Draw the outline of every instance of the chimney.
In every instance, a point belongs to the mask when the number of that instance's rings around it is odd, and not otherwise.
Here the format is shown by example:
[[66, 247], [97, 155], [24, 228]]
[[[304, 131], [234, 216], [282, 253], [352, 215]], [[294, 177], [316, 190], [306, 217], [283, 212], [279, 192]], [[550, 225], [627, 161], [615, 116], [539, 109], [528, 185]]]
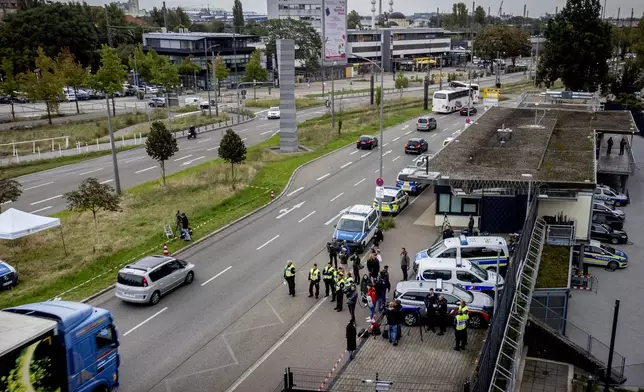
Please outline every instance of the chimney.
[[498, 141], [502, 144], [506, 143], [512, 139], [512, 133], [513, 131], [511, 129], [507, 128], [506, 129], [504, 125], [501, 129], [497, 129], [497, 141]]

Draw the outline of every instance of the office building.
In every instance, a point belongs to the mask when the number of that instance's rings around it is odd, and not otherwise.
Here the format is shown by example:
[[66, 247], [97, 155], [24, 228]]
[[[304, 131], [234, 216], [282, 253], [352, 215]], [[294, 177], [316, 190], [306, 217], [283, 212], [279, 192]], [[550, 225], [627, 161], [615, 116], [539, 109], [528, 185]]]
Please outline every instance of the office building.
[[267, 13], [268, 19], [293, 19], [307, 21], [318, 33], [322, 33], [322, 0], [267, 0]]

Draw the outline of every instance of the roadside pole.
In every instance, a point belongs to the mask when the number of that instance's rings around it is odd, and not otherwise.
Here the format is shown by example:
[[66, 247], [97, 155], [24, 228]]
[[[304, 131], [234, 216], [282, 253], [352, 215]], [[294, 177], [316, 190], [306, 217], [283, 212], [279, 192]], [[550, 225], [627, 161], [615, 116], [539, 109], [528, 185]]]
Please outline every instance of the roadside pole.
[[112, 115], [110, 109], [109, 94], [106, 94], [106, 98], [108, 121], [108, 129], [111, 149], [113, 165], [114, 176], [115, 186], [115, 191], [117, 195], [121, 193], [120, 181], [118, 167], [117, 156], [115, 144], [113, 128], [112, 123]]

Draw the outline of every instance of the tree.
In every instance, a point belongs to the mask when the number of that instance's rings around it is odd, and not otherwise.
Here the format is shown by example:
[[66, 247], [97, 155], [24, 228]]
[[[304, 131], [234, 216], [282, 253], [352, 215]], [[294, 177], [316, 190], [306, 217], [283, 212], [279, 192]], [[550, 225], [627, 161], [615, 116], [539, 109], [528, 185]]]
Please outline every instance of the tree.
[[266, 45], [266, 53], [271, 56], [275, 56], [277, 67], [277, 58], [276, 41], [279, 39], [293, 39], [295, 42], [295, 59], [303, 62], [305, 69], [309, 72], [319, 68], [319, 60], [322, 49], [322, 44], [320, 36], [310, 24], [306, 21], [289, 19], [272, 19], [268, 21], [267, 30], [269, 40]]
[[213, 20], [210, 24], [209, 29], [211, 32], [218, 33], [223, 33], [225, 30], [225, 25], [223, 21], [219, 20]]
[[375, 101], [376, 107], [379, 107], [381, 103], [382, 95], [382, 91], [379, 85], [375, 90]]
[[177, 87], [179, 83], [179, 75], [177, 67], [173, 63], [169, 61], [168, 57], [163, 56], [165, 57], [161, 57], [161, 64], [154, 70], [152, 82], [163, 87], [167, 96], [167, 93]]
[[266, 36], [268, 35], [266, 27], [266, 22], [259, 22], [253, 19], [249, 20], [245, 24], [244, 30], [246, 34], [253, 35], [262, 36]]
[[[180, 75], [193, 75], [201, 70], [201, 67], [200, 67], [192, 62], [192, 56], [187, 56], [182, 63], [177, 66], [177, 70]], [[195, 82], [195, 88], [196, 86], [196, 80]]]
[[474, 12], [474, 20], [478, 25], [483, 26], [486, 24], [486, 13], [483, 7], [479, 6], [477, 6]]
[[103, 45], [100, 54], [100, 60], [101, 66], [93, 77], [90, 78], [90, 85], [96, 89], [103, 92], [112, 98], [112, 106], [113, 114], [116, 116], [114, 98], [114, 93], [123, 89], [122, 84], [127, 75], [127, 69], [122, 63], [116, 50], [106, 45]]
[[[164, 14], [164, 8], [159, 9], [155, 6], [146, 18], [148, 22], [159, 27], [166, 27], [168, 31], [176, 31], [179, 27], [190, 28], [191, 26], [190, 16], [180, 7], [173, 9], [166, 9]], [[167, 19], [167, 25], [165, 24]]]
[[555, 81], [560, 78], [567, 90], [595, 92], [599, 86], [605, 85], [608, 75], [608, 60], [612, 57], [611, 36], [611, 27], [608, 23], [601, 20], [601, 6], [599, 0], [568, 0], [562, 11], [549, 21], [545, 33], [546, 42], [537, 68], [536, 81], [549, 86]]
[[215, 57], [214, 71], [212, 65], [210, 70], [214, 74], [216, 79], [217, 79], [218, 83], [224, 80], [228, 77], [230, 71], [229, 71], [220, 55], [219, 55]]
[[13, 179], [5, 178], [0, 171], [0, 214], [2, 211], [2, 206], [4, 203], [16, 201], [20, 197], [22, 193], [21, 184]]
[[261, 51], [257, 48], [251, 55], [250, 59], [246, 65], [245, 72], [242, 78], [242, 82], [251, 82], [255, 81], [262, 82], [266, 82], [268, 79], [268, 73], [266, 69], [262, 67], [261, 60]]
[[[66, 48], [57, 56], [56, 61], [58, 69], [65, 85], [74, 89], [74, 93], [77, 94], [78, 87], [84, 86], [88, 79], [89, 74], [87, 69], [77, 62], [75, 60], [74, 56]], [[76, 105], [77, 113], [80, 114], [80, 112], [78, 100], [76, 100]]]
[[127, 27], [131, 24], [127, 22], [125, 13], [122, 9], [118, 8], [117, 3], [113, 2], [102, 7], [90, 7], [91, 20], [96, 27], [99, 44], [109, 44], [114, 47], [124, 44], [133, 44], [142, 40], [136, 41], [133, 29], [119, 28], [120, 27]]
[[63, 94], [64, 81], [57, 68], [54, 60], [46, 55], [43, 48], [38, 48], [38, 55], [35, 61], [36, 68], [36, 72], [28, 72], [22, 73], [19, 77], [20, 83], [22, 84], [27, 95], [32, 101], [45, 101], [49, 125], [52, 124], [51, 117], [52, 112], [57, 112], [59, 107], [59, 99]]
[[149, 156], [159, 162], [162, 175], [162, 180], [164, 187], [166, 183], [165, 162], [177, 152], [179, 151], [177, 141], [174, 136], [162, 122], [158, 121], [154, 121], [151, 125], [151, 130], [146, 140], [146, 151]]
[[403, 93], [403, 89], [408, 87], [409, 83], [409, 79], [402, 74], [404, 73], [399, 73], [396, 75], [395, 82], [395, 88], [400, 90], [400, 94], [401, 100]]
[[352, 9], [347, 16], [347, 28], [350, 29], [356, 29], [361, 27], [360, 18], [360, 16], [357, 11], [353, 10]]
[[98, 227], [97, 214], [100, 210], [114, 212], [121, 211], [120, 204], [120, 196], [116, 194], [111, 186], [99, 183], [97, 179], [91, 177], [82, 181], [77, 190], [63, 194], [66, 200], [70, 211], [77, 211], [81, 213], [87, 211], [91, 211], [95, 225], [95, 237], [94, 253], [98, 242]]
[[453, 27], [463, 28], [467, 26], [468, 18], [468, 9], [465, 3], [460, 2], [458, 3], [454, 3], [452, 9], [452, 13], [450, 18], [450, 22]]
[[232, 7], [233, 19], [233, 26], [238, 29], [236, 30], [240, 32], [241, 32], [245, 24], [242, 4], [240, 0], [234, 0], [233, 9]]
[[152, 82], [155, 70], [159, 68], [162, 64], [161, 56], [158, 55], [154, 49], [150, 49], [147, 53], [143, 51], [143, 46], [139, 43], [134, 51], [133, 56], [128, 59], [128, 64], [131, 69], [135, 69], [140, 77], [147, 82]]
[[493, 59], [501, 55], [505, 57], [511, 58], [514, 66], [516, 57], [524, 55], [529, 56], [531, 51], [531, 46], [528, 33], [521, 29], [510, 27], [501, 27], [489, 26], [482, 30], [476, 37], [474, 43], [474, 50], [482, 59]]
[[235, 133], [232, 129], [227, 129], [220, 143], [220, 146], [218, 151], [219, 157], [223, 159], [226, 163], [231, 163], [231, 176], [233, 189], [235, 188], [234, 171], [234, 165], [239, 164], [245, 161], [247, 151], [245, 146], [239, 135]]
[[15, 121], [15, 116], [14, 103], [13, 98], [16, 98], [16, 93], [20, 87], [17, 79], [14, 74], [13, 62], [6, 58], [2, 60], [1, 68], [3, 75], [2, 81], [0, 83], [0, 92], [4, 95], [10, 98], [12, 120]]

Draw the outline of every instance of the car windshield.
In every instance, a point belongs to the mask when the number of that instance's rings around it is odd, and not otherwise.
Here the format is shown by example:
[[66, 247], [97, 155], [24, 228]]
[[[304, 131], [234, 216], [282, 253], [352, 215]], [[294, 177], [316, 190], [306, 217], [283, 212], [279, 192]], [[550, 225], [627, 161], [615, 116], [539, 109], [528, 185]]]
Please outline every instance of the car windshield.
[[420, 143], [420, 141], [419, 140], [411, 139], [408, 141], [409, 146], [410, 145], [419, 145]]
[[428, 256], [431, 257], [436, 257], [442, 253], [443, 253], [443, 251], [447, 249], [443, 241], [441, 241], [433, 246], [432, 247], [428, 252]]
[[141, 276], [131, 274], [123, 273], [119, 273], [118, 275], [117, 282], [123, 285], [129, 286], [142, 287], [143, 287], [143, 277]]
[[472, 303], [474, 299], [474, 298], [473, 294], [456, 286], [453, 286], [453, 294], [458, 297], [458, 298], [463, 300], [467, 303]]
[[270, 111], [278, 111], [279, 109], [279, 107], [272, 107], [271, 106]]
[[616, 250], [612, 247], [604, 245], [603, 244], [602, 248], [612, 254], [615, 254], [616, 252]]
[[444, 99], [446, 98], [446, 94], [442, 93], [435, 93], [433, 98], [436, 99]]
[[476, 264], [472, 263], [471, 266], [471, 273], [481, 280], [484, 281], [488, 280], [488, 272], [482, 269]]
[[428, 121], [427, 119], [423, 118], [419, 118], [417, 122], [420, 123], [427, 123]]
[[383, 199], [382, 198], [383, 202], [387, 203], [392, 202], [395, 200], [395, 196], [387, 195], [385, 195]]
[[352, 219], [346, 218], [341, 218], [338, 224], [337, 225], [337, 229], [342, 231], [353, 232], [362, 232], [363, 230], [363, 221], [359, 220]]

